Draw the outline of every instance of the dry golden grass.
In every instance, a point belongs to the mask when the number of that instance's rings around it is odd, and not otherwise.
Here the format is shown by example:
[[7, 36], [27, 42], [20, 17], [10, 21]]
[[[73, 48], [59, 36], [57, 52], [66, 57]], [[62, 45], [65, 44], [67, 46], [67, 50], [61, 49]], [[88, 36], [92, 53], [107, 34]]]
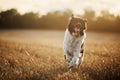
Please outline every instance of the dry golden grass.
[[24, 31], [17, 30], [19, 31], [1, 31], [0, 34], [0, 80], [118, 80], [120, 76], [120, 39], [119, 34], [103, 33], [94, 33], [88, 32], [88, 33], [85, 46], [85, 51], [84, 60], [80, 68], [81, 69], [73, 69], [72, 71], [68, 71], [66, 67], [66, 63], [63, 56], [62, 44], [63, 38], [64, 33], [61, 31]]

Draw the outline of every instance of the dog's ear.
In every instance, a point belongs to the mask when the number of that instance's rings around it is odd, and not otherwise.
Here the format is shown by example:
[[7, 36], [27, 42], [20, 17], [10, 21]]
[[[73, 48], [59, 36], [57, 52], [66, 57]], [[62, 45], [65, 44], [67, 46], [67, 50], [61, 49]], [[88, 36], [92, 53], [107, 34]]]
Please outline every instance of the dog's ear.
[[68, 28], [68, 29], [71, 34], [73, 33], [71, 32], [74, 32], [72, 21], [74, 17], [73, 13], [69, 19]]

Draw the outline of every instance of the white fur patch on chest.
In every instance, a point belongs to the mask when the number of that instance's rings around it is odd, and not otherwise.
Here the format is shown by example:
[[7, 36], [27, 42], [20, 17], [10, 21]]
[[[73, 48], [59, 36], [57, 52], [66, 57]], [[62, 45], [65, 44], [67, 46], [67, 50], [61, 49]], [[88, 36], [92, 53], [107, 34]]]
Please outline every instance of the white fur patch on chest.
[[80, 51], [81, 46], [84, 41], [85, 37], [86, 37], [85, 34], [81, 36], [78, 37], [72, 36], [68, 30], [69, 29], [66, 29], [64, 39], [63, 45], [64, 49], [70, 52], [71, 53]]

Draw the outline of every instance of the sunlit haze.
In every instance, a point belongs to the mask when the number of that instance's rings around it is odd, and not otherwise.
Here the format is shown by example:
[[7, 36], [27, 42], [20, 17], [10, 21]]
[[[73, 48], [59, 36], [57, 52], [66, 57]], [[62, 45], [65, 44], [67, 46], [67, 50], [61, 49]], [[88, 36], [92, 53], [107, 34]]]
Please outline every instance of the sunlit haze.
[[88, 9], [96, 11], [97, 14], [101, 13], [99, 12], [103, 10], [107, 10], [111, 13], [116, 15], [120, 14], [120, 0], [0, 0], [0, 11], [3, 11], [8, 9], [15, 8], [22, 14], [23, 14], [27, 12], [37, 12], [43, 14], [47, 14], [47, 12], [58, 10], [63, 11], [67, 9], [68, 9], [72, 10], [74, 14], [82, 14], [84, 13], [84, 9], [90, 10]]

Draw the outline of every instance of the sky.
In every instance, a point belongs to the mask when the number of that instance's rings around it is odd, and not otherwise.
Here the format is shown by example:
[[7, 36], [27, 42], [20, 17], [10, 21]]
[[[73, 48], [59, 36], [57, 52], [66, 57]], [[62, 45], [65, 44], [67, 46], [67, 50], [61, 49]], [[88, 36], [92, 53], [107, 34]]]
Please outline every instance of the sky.
[[111, 13], [117, 15], [119, 14], [120, 16], [120, 0], [0, 0], [0, 11], [2, 11], [13, 8], [17, 9], [19, 13], [20, 12], [22, 14], [23, 14], [27, 12], [37, 12], [42, 14], [46, 14], [51, 11], [55, 11], [58, 10], [63, 11], [67, 9], [68, 9], [72, 10], [74, 14], [84, 14], [84, 9], [90, 10], [94, 10], [98, 16], [100, 12], [100, 11], [107, 10]]

